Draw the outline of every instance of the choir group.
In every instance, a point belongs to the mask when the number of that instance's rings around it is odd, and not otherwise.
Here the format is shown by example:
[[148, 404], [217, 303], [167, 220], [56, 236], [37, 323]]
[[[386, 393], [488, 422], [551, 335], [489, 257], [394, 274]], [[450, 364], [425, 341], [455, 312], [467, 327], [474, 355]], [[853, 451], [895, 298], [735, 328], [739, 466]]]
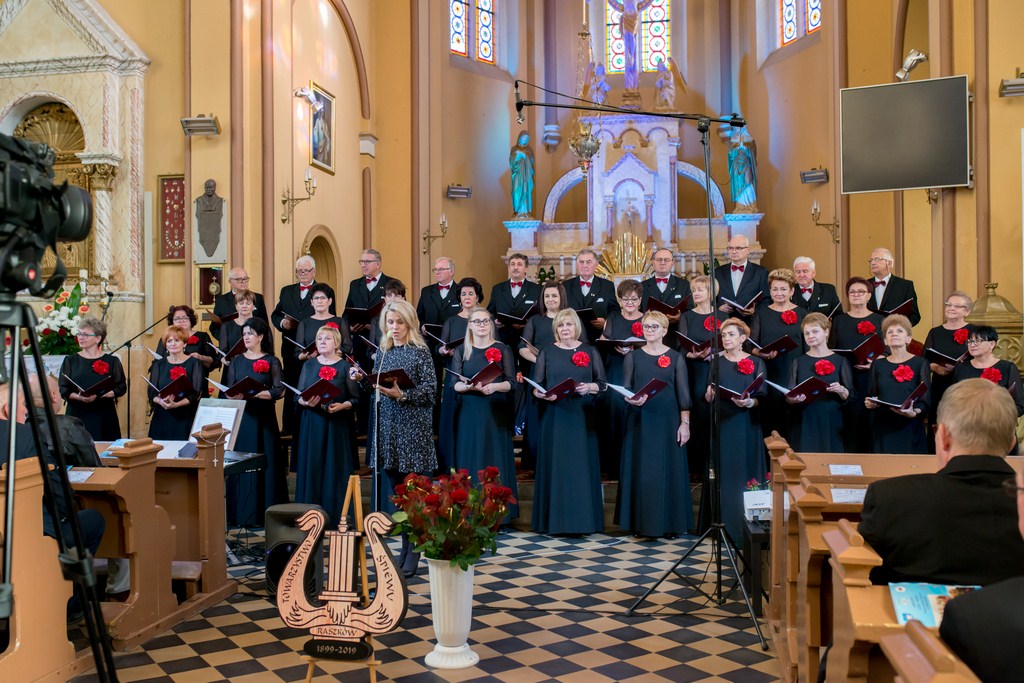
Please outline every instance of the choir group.
[[[750, 261], [747, 239], [739, 235], [728, 242], [726, 264], [688, 280], [673, 273], [675, 258], [668, 248], [654, 251], [649, 279], [613, 282], [595, 275], [599, 254], [587, 248], [578, 253], [573, 278], [539, 284], [526, 279], [529, 257], [514, 253], [508, 260], [508, 278], [493, 287], [487, 299], [479, 280], [456, 277], [454, 260], [440, 257], [433, 266], [434, 283], [423, 288], [413, 309], [403, 283], [383, 273], [381, 253], [369, 248], [360, 255], [361, 276], [349, 283], [343, 312], [337, 313], [333, 286], [317, 281], [314, 259], [304, 255], [295, 264], [296, 283], [283, 287], [271, 312], [240, 267], [229, 272], [230, 290], [216, 298], [209, 334], [196, 329], [196, 313], [186, 305], [172, 306], [148, 376], [152, 438], [186, 439], [199, 399], [220, 386], [220, 396], [247, 401], [235, 449], [266, 454], [267, 471], [229, 481], [229, 522], [259, 526], [267, 506], [287, 501], [288, 460], [279, 444], [281, 433], [292, 434], [290, 468], [297, 473], [296, 501], [320, 504], [337, 520], [348, 476], [358, 468], [356, 435], [367, 434], [366, 463], [380, 472], [385, 493], [408, 474], [497, 466], [506, 485], [516, 488], [513, 435], [522, 433], [521, 470], [536, 471], [532, 528], [550, 534], [587, 534], [604, 529], [602, 476], [619, 480], [616, 523], [642, 537], [671, 537], [695, 528], [689, 486], [707, 476], [712, 405], [718, 404], [722, 516], [732, 536], [739, 538], [743, 515], [740, 491], [767, 472], [763, 436], [777, 429], [799, 451], [834, 452], [928, 453], [938, 399], [956, 381], [980, 376], [1007, 388], [1024, 415], [1020, 376], [1014, 365], [993, 355], [998, 336], [994, 328], [967, 323], [973, 300], [960, 290], [946, 297], [944, 320], [918, 345], [912, 330], [921, 318], [913, 283], [892, 274], [893, 258], [885, 248], [871, 253], [869, 278], [852, 277], [844, 284], [845, 308], [834, 285], [816, 281], [814, 260], [800, 256], [790, 268], [767, 269]], [[60, 378], [61, 395], [97, 441], [121, 437], [114, 401], [127, 390], [118, 357], [103, 352], [105, 326], [89, 318], [80, 325], [81, 353], [67, 357]], [[415, 572], [418, 557], [405, 546], [401, 559], [407, 572]], [[275, 356], [272, 325], [283, 337]], [[275, 402], [282, 399], [283, 424], [279, 427]], [[216, 368], [223, 368], [219, 382], [207, 382]]]

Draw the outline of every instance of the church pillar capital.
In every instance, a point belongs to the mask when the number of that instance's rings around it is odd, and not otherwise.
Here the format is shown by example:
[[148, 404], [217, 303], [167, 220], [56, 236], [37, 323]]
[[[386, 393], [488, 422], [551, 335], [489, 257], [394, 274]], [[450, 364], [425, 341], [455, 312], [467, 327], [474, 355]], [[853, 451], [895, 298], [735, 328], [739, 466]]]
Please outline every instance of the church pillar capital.
[[113, 184], [116, 177], [118, 169], [115, 165], [107, 163], [96, 163], [92, 164], [87, 164], [82, 167], [82, 173], [89, 178], [91, 189], [106, 192], [110, 192], [113, 188]]

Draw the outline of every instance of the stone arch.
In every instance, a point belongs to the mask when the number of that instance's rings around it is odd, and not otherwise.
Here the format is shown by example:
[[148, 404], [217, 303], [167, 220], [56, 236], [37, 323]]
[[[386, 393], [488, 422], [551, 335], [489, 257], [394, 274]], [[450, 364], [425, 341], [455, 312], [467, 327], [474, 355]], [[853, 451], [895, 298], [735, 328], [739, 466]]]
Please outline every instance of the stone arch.
[[543, 219], [544, 223], [553, 223], [558, 205], [563, 197], [574, 187], [584, 180], [582, 169], [576, 166], [575, 168], [566, 173], [558, 179], [549, 192], [544, 206]]
[[361, 111], [361, 115], [364, 120], [369, 120], [371, 116], [369, 91], [367, 71], [356, 26], [346, 5], [344, 0], [331, 0], [331, 4], [339, 18], [347, 35], [355, 64], [357, 79], [359, 86]]
[[[702, 170], [691, 164], [677, 160], [676, 165], [677, 176], [681, 176], [689, 179], [695, 182], [710, 193], [713, 211], [715, 218], [724, 215], [725, 211], [724, 199], [722, 194], [716, 183], [712, 182], [709, 185], [705, 174]], [[678, 215], [672, 218], [677, 219]], [[676, 210], [678, 213], [678, 206]]]
[[340, 294], [340, 285], [343, 283], [341, 265], [339, 258], [340, 251], [334, 235], [326, 225], [316, 223], [307, 233], [303, 241], [301, 254], [310, 254], [316, 262], [317, 272], [316, 280], [330, 284], [335, 289], [335, 304], [338, 305], [338, 298]]

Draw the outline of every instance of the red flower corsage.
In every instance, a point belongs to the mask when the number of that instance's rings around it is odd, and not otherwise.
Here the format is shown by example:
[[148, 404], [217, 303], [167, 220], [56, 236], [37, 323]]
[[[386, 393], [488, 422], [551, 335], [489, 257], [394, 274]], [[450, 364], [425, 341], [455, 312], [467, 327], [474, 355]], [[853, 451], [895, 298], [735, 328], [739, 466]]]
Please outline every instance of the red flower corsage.
[[641, 321], [633, 322], [631, 328], [633, 336], [638, 337], [642, 337], [643, 333], [643, 329]]
[[913, 370], [909, 366], [900, 364], [896, 369], [891, 372], [896, 381], [902, 383], [914, 379], [915, 375]]
[[92, 368], [93, 372], [100, 375], [104, 375], [108, 374], [110, 369], [108, 363], [102, 360], [97, 360], [92, 363]]
[[981, 374], [981, 378], [997, 383], [1001, 381], [1002, 377], [1002, 372], [995, 367], [990, 367], [984, 369]]
[[669, 367], [671, 363], [671, 359], [667, 355], [663, 355], [658, 358], [657, 363], [659, 367], [664, 368]]
[[253, 371], [257, 373], [267, 373], [270, 369], [270, 365], [268, 361], [264, 359], [260, 359], [255, 361], [253, 365]]
[[488, 362], [493, 363], [500, 362], [502, 359], [502, 354], [499, 348], [490, 348], [485, 351], [485, 358]]
[[788, 310], [783, 312], [782, 312], [780, 316], [783, 323], [787, 325], [793, 325], [797, 323], [798, 317], [794, 310]]
[[705, 319], [703, 325], [706, 331], [710, 332], [714, 329], [717, 330], [721, 328], [721, 322], [719, 321], [712, 315]]
[[572, 361], [576, 366], [581, 367], [588, 367], [590, 363], [590, 358], [588, 354], [579, 350], [578, 352], [574, 353], [572, 357]]
[[340, 329], [338, 324], [337, 323], [333, 321], [329, 321], [323, 326], [328, 327], [336, 330]]
[[969, 330], [965, 327], [954, 331], [953, 336], [954, 341], [958, 344], [962, 345], [966, 343], [969, 336]]
[[330, 381], [336, 377], [337, 373], [335, 368], [330, 366], [324, 366], [320, 368], [319, 373], [319, 378]]
[[187, 344], [191, 345], [198, 344], [200, 340], [199, 339], [197, 335], [192, 335], [187, 339]]
[[865, 320], [857, 323], [857, 332], [862, 335], [869, 335], [875, 333], [876, 329], [875, 325], [869, 321]]
[[835, 367], [830, 361], [822, 359], [817, 361], [814, 366], [815, 373], [820, 376], [826, 376], [833, 373], [835, 371]]
[[215, 391], [215, 389], [213, 385], [209, 385], [207, 389], [208, 396], [213, 396]]
[[737, 362], [737, 369], [740, 373], [745, 375], [749, 375], [753, 373], [755, 369], [755, 365], [753, 361], [749, 358], [744, 358]]
[[179, 366], [175, 366], [170, 369], [169, 373], [171, 380], [176, 380], [186, 375], [187, 371], [183, 367]]

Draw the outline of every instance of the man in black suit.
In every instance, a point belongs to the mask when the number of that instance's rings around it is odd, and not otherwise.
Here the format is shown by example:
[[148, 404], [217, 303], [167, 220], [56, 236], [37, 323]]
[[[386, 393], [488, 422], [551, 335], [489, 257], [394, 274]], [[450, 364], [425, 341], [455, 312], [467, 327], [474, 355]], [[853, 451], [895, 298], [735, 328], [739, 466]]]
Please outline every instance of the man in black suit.
[[883, 248], [878, 248], [873, 251], [869, 262], [872, 275], [869, 279], [874, 287], [874, 294], [869, 297], [868, 306], [869, 310], [879, 312], [884, 315], [909, 300], [911, 304], [911, 309], [907, 316], [912, 326], [916, 326], [921, 320], [914, 283], [910, 280], [898, 277], [892, 274], [894, 260], [890, 250]]
[[613, 283], [609, 280], [594, 275], [599, 261], [597, 252], [588, 248], [579, 251], [576, 260], [576, 268], [578, 275], [568, 279], [563, 283], [566, 293], [569, 307], [577, 311], [588, 309], [592, 309], [595, 317], [591, 322], [591, 329], [587, 332], [594, 340], [603, 332], [605, 321], [609, 314], [620, 310]]
[[[243, 268], [235, 267], [229, 271], [228, 278], [230, 285], [229, 291], [216, 296], [209, 331], [211, 337], [217, 340], [221, 324], [221, 318], [236, 312], [235, 302], [237, 294], [249, 290], [250, 277]], [[262, 294], [253, 291], [255, 298], [255, 306], [253, 312], [253, 317], [260, 318], [269, 323], [268, 311]]]
[[[534, 314], [539, 313], [542, 306], [540, 299], [540, 285], [525, 279], [529, 262], [526, 254], [514, 253], [508, 258], [508, 279], [497, 284], [492, 288], [488, 305], [488, 310], [494, 318], [499, 314], [521, 318], [529, 313]], [[500, 340], [511, 348], [518, 362], [518, 345], [525, 325], [507, 325], [497, 320], [496, 325]]]
[[873, 483], [868, 487], [858, 531], [882, 558], [884, 563], [871, 572], [873, 583], [904, 582], [987, 585], [1024, 574], [1024, 542], [1017, 528], [1015, 503], [1003, 490], [1004, 482], [1015, 474], [1005, 459], [1014, 442], [1017, 413], [1012, 397], [1003, 387], [984, 379], [970, 379], [955, 384], [944, 395], [937, 412], [936, 453], [941, 470], [933, 474], [916, 474], [890, 478]]
[[[297, 333], [298, 323], [314, 314], [309, 291], [315, 282], [316, 270], [315, 260], [310, 255], [302, 255], [295, 263], [295, 272], [298, 282], [281, 287], [277, 305], [271, 316], [272, 324], [281, 331], [282, 336], [294, 340]], [[293, 386], [297, 384], [302, 364], [292, 350], [295, 345], [282, 338], [281, 355], [283, 363], [283, 381]], [[295, 408], [292, 394], [286, 390], [285, 399], [282, 403], [282, 434], [293, 434]], [[329, 312], [335, 313], [333, 302]]]
[[840, 312], [841, 301], [833, 284], [819, 282], [815, 281], [816, 273], [815, 262], [811, 257], [799, 256], [794, 260], [793, 270], [798, 284], [790, 301], [810, 312], [817, 312], [829, 316], [835, 311]]
[[[689, 299], [691, 294], [691, 289], [688, 281], [673, 274], [674, 256], [670, 249], [664, 248], [657, 250], [652, 256], [652, 262], [654, 266], [654, 275], [642, 282], [642, 291], [641, 310], [648, 311], [650, 299], [655, 299], [671, 307], [675, 307]], [[673, 330], [682, 313], [669, 317]]]
[[[735, 236], [728, 243], [727, 252], [730, 262], [715, 269], [714, 276], [716, 280], [718, 309], [731, 315], [735, 315], [747, 321], [752, 317], [757, 306], [767, 305], [770, 301], [767, 269], [755, 263], [749, 261], [749, 239], [744, 236]], [[757, 302], [744, 309], [738, 309], [722, 300], [726, 298], [743, 305], [760, 292], [763, 297]]]
[[[454, 261], [448, 257], [440, 257], [434, 263], [433, 272], [436, 283], [423, 287], [417, 304], [417, 315], [421, 324], [421, 332], [427, 331], [426, 325], [438, 326], [429, 330], [432, 334], [439, 336], [441, 330], [437, 328], [442, 326], [447, 319], [459, 313], [461, 309], [461, 304], [454, 277], [455, 268]], [[426, 339], [432, 350], [436, 346], [436, 342], [429, 335]]]
[[[359, 265], [363, 275], [350, 281], [345, 307], [369, 309], [385, 297], [384, 286], [391, 278], [381, 272], [382, 268], [382, 257], [380, 252], [375, 249], [366, 249], [360, 256]], [[348, 320], [352, 332], [365, 337], [368, 333], [370, 325], [365, 323], [354, 324], [352, 320]]]
[[[950, 648], [980, 679], [989, 683], [1014, 683], [1020, 680], [1024, 663], [1020, 648], [1024, 640], [1024, 575], [991, 585], [981, 590], [962, 594], [946, 604], [939, 631], [941, 638]], [[1018, 473], [1015, 483], [1018, 517], [1018, 529], [1024, 538], [1024, 473]]]

